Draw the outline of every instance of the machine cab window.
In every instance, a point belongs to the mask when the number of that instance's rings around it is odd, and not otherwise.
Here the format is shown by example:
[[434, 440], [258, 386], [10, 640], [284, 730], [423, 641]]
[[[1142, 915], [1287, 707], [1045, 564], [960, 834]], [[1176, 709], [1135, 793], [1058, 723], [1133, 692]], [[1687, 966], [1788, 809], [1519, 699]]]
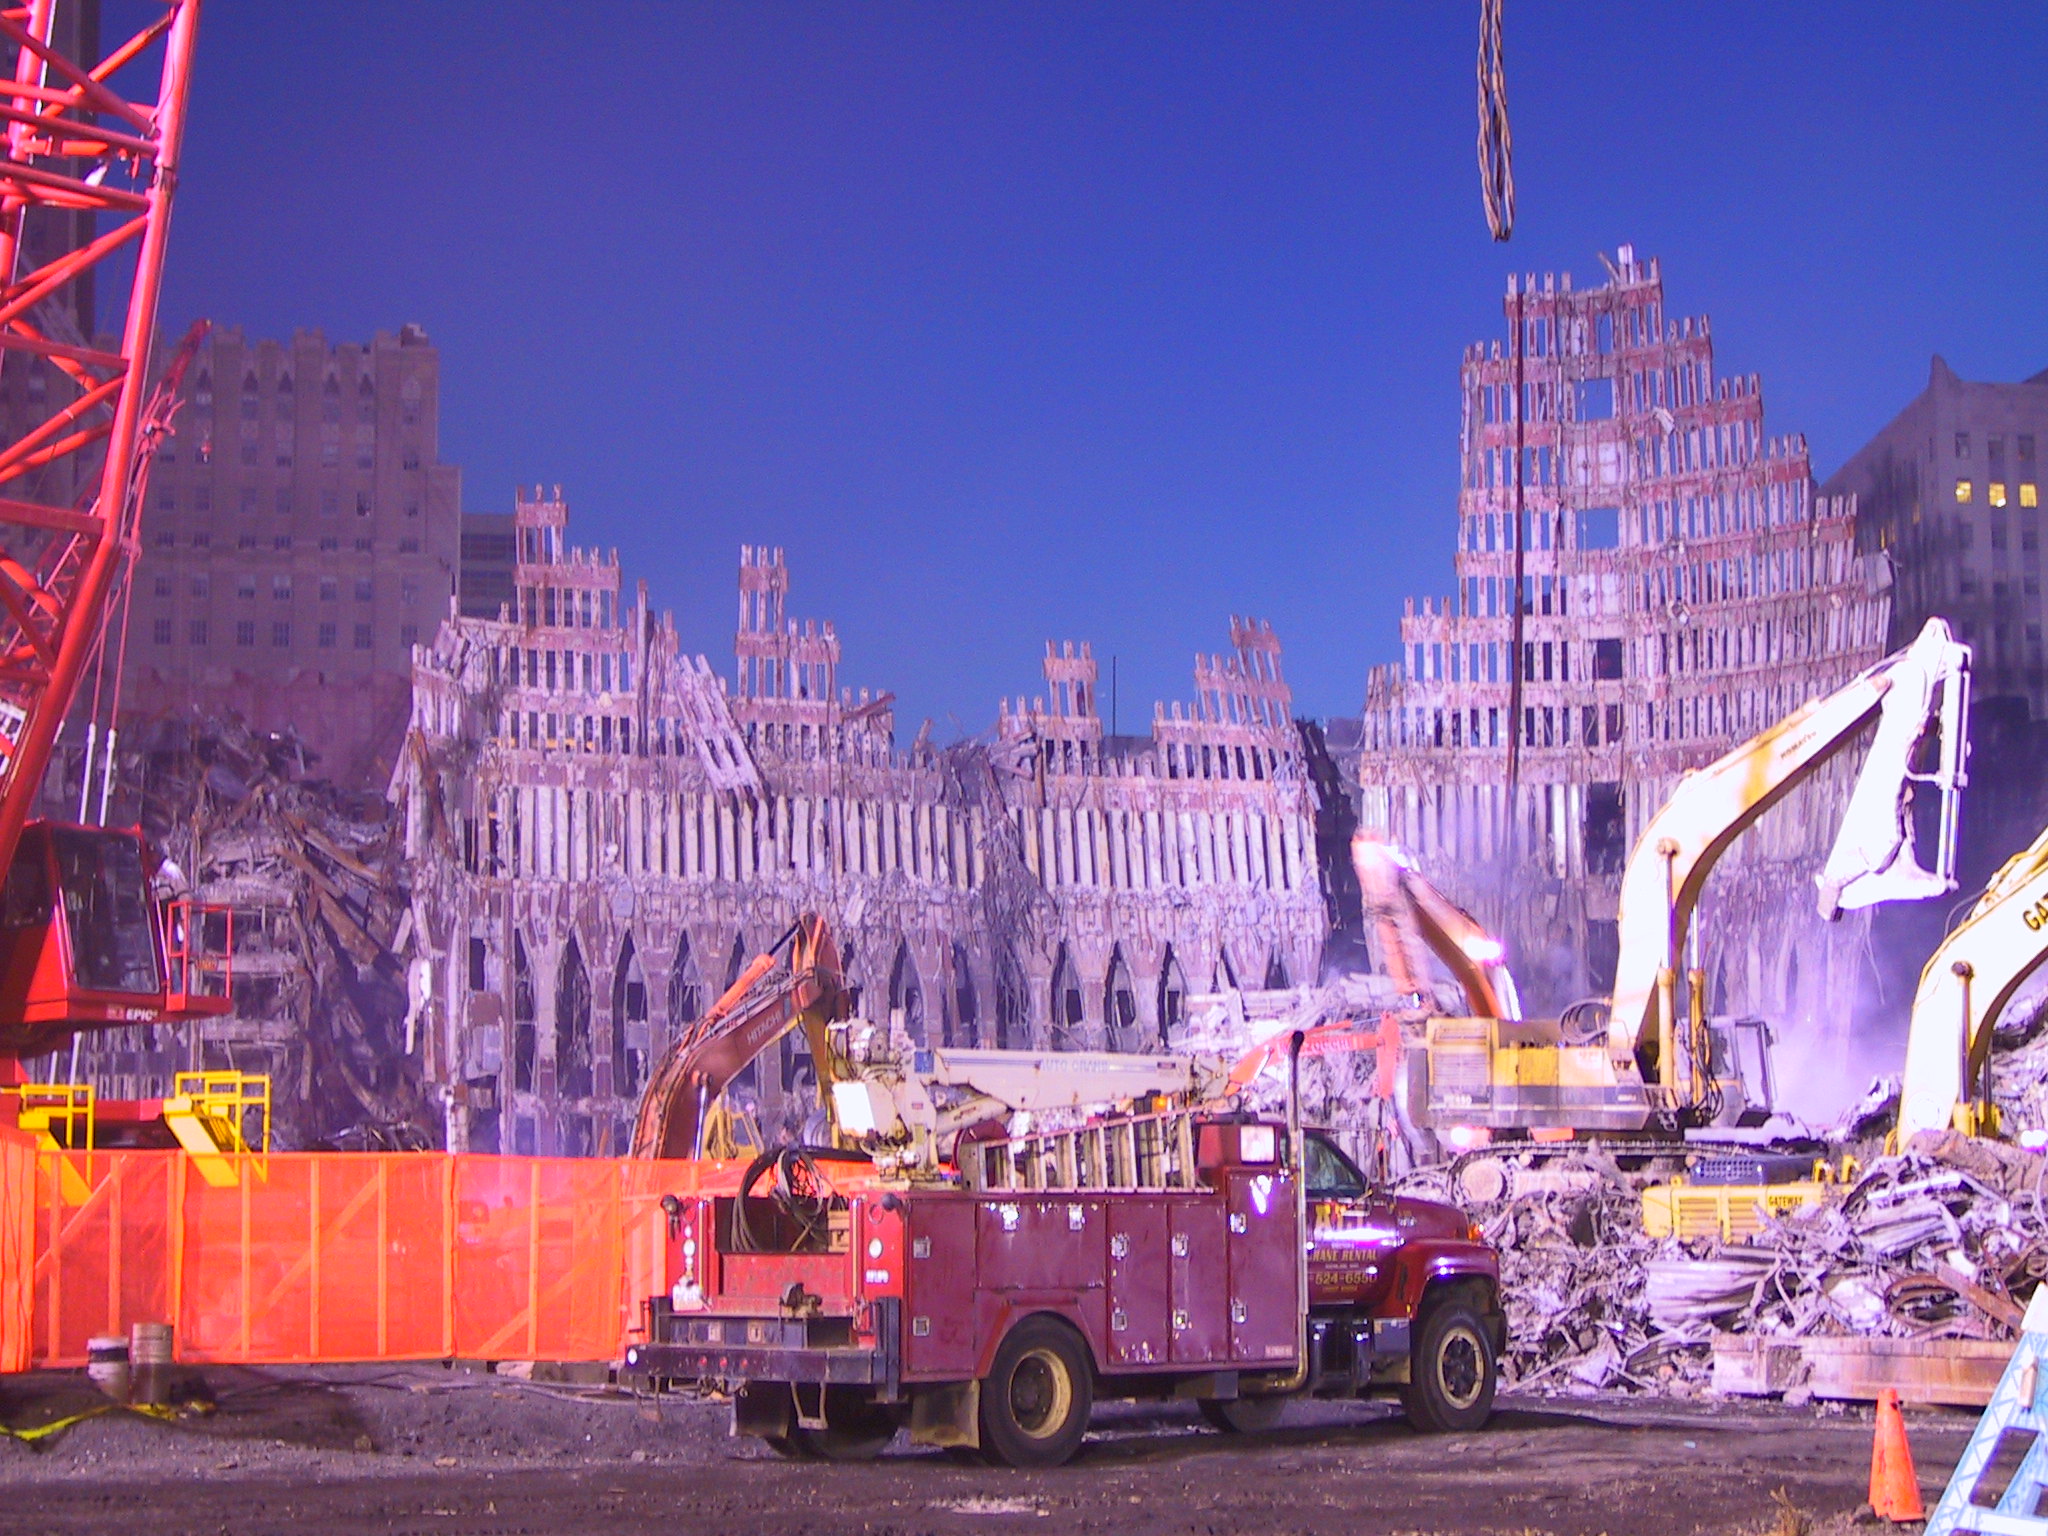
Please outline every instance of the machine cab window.
[[1345, 1201], [1363, 1199], [1367, 1192], [1367, 1183], [1363, 1175], [1324, 1132], [1311, 1130], [1305, 1133], [1304, 1156], [1306, 1194], [1310, 1200]]

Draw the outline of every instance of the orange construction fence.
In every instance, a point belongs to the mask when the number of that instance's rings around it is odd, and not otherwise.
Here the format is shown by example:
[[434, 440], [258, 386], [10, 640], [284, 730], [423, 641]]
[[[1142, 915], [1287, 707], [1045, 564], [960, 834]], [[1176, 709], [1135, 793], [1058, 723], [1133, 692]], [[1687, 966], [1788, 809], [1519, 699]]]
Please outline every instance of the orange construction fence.
[[0, 1139], [0, 1370], [82, 1364], [89, 1337], [124, 1334], [136, 1322], [171, 1322], [179, 1360], [190, 1363], [283, 1363], [456, 1358], [559, 1360], [615, 1359], [640, 1324], [642, 1300], [665, 1287], [663, 1195], [732, 1185], [736, 1164], [405, 1153], [249, 1155], [227, 1159], [233, 1178], [208, 1177], [185, 1152], [37, 1152]]

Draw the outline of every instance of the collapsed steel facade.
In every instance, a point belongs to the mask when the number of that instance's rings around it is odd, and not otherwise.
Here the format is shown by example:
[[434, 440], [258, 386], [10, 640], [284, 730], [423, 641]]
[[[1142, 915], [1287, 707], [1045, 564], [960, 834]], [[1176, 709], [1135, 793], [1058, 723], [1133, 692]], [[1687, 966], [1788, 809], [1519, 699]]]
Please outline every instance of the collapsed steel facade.
[[[1408, 604], [1400, 627], [1404, 661], [1372, 671], [1359, 769], [1363, 820], [1420, 854], [1430, 876], [1504, 936], [1527, 999], [1550, 1010], [1612, 986], [1619, 875], [1636, 838], [1682, 772], [1710, 761], [1799, 705], [1832, 690], [1884, 653], [1890, 602], [1885, 566], [1856, 556], [1854, 499], [1816, 496], [1804, 438], [1766, 436], [1757, 377], [1718, 377], [1706, 317], [1667, 319], [1660, 270], [1623, 245], [1600, 287], [1574, 292], [1569, 275], [1508, 282], [1506, 339], [1467, 349], [1460, 372], [1463, 407], [1455, 594]], [[1811, 878], [1832, 835], [1851, 765], [1838, 761], [1735, 844], [1702, 903], [1710, 1008], [1791, 1022], [1824, 1016], [1844, 1025], [1867, 928], [1858, 918], [1827, 928], [1815, 916]], [[1521, 508], [1521, 681], [1513, 682], [1516, 507]]]
[[[839, 686], [840, 641], [831, 626], [787, 619], [788, 572], [780, 550], [743, 550], [734, 684], [680, 649], [672, 621], [625, 595], [618, 561], [568, 544], [566, 503], [537, 489], [517, 498], [515, 600], [495, 618], [450, 618], [414, 658], [412, 730], [389, 789], [403, 816], [411, 879], [414, 1010], [428, 1083], [443, 1097], [449, 1148], [571, 1154], [623, 1150], [638, 1093], [663, 1045], [802, 911], [817, 910], [833, 924], [866, 1015], [893, 1018], [916, 1039], [1025, 1047], [1140, 1046], [1171, 1037], [1191, 990], [1313, 980], [1327, 926], [1316, 862], [1316, 802], [1271, 626], [1233, 619], [1231, 655], [1198, 659], [1195, 702], [1157, 710], [1150, 738], [1105, 735], [1087, 646], [1048, 646], [1045, 697], [1004, 704], [992, 741], [896, 750], [890, 698]], [[772, 1131], [808, 1110], [807, 1065], [793, 1039], [749, 1087]]]

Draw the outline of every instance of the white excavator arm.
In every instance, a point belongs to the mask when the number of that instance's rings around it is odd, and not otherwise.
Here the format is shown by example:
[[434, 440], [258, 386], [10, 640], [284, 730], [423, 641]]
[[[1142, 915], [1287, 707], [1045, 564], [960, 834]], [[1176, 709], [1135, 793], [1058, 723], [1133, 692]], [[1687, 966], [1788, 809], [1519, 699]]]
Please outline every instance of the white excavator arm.
[[1994, 1024], [2019, 986], [2048, 956], [2048, 828], [2027, 849], [2012, 859], [1995, 875], [1964, 920], [1935, 951], [1923, 971], [1913, 1004], [1902, 1086], [1897, 1138], [1902, 1146], [1917, 1132], [1948, 1130], [1978, 1092]]
[[[1686, 774], [1638, 840], [1624, 873], [1620, 896], [1619, 955], [1609, 1026], [1609, 1047], [1617, 1062], [1632, 1058], [1650, 1040], [1658, 1041], [1659, 1078], [1672, 1085], [1677, 1064], [1675, 988], [1691, 918], [1708, 875], [1728, 846], [1762, 814], [1849, 742], [1874, 715], [1881, 716], [1876, 740], [1851, 798], [1843, 829], [1819, 879], [1823, 915], [1884, 900], [1931, 896], [1953, 889], [1955, 805], [1963, 780], [1970, 652], [1937, 617], [1930, 619], [1911, 645], [1872, 666], [1833, 694], [1811, 702], [1710, 765]], [[1912, 782], [1929, 782], [1942, 794], [1941, 837], [1933, 870], [1922, 868], [1914, 857], [1909, 806]], [[1908, 767], [1914, 749], [1937, 720], [1941, 728], [1939, 762], [1934, 772], [1920, 775]]]

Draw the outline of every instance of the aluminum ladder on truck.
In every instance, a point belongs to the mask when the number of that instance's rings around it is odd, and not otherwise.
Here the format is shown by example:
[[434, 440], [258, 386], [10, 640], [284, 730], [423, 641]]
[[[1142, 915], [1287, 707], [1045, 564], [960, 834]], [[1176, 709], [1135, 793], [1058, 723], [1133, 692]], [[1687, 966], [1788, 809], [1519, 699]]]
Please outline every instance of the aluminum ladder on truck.
[[1197, 1171], [1198, 1129], [1193, 1111], [1176, 1110], [980, 1142], [962, 1142], [956, 1150], [956, 1163], [968, 1188], [986, 1192], [1077, 1191], [1124, 1192], [1193, 1190], [1201, 1187]]

